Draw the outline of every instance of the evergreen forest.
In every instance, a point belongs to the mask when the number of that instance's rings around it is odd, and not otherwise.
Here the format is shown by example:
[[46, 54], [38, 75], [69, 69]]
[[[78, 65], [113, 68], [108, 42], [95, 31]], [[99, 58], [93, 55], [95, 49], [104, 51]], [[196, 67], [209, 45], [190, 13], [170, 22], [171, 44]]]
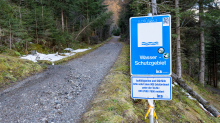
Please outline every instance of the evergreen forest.
[[220, 59], [219, 55], [220, 51], [220, 6], [219, 1], [213, 0], [198, 0], [200, 1], [192, 0], [168, 0], [170, 1], [160, 0], [131, 0], [123, 4], [122, 11], [120, 14], [120, 18], [118, 22], [121, 31], [122, 41], [125, 41], [129, 39], [129, 18], [137, 16], [145, 16], [149, 13], [152, 13], [152, 7], [154, 5], [153, 1], [155, 2], [156, 13], [153, 13], [155, 15], [170, 14], [172, 18], [172, 46], [173, 72], [177, 73], [178, 77], [187, 76], [189, 75], [194, 80], [199, 81], [201, 86], [211, 86], [216, 87], [220, 86], [219, 82], [220, 68]]
[[[145, 123], [154, 120], [160, 123], [220, 123], [220, 28], [220, 0], [0, 0], [0, 111], [0, 123], [17, 122], [27, 122], [64, 123], [68, 122], [99, 123]], [[163, 38], [153, 41], [141, 41], [139, 44], [138, 38], [132, 38], [130, 42], [130, 21], [131, 17], [141, 17], [152, 16], [163, 15], [167, 16], [155, 26], [150, 28], [158, 27], [171, 17], [171, 24], [161, 26], [160, 36], [166, 34], [167, 40], [170, 39], [168, 33], [162, 33], [164, 28], [170, 29], [168, 25], [171, 27], [171, 52], [165, 52], [170, 45], [163, 45]], [[143, 54], [136, 55], [142, 65], [136, 64], [133, 67], [141, 66], [143, 71], [152, 70], [157, 65], [161, 68], [172, 68], [172, 74], [168, 75], [167, 72], [157, 69], [151, 74], [136, 74], [136, 76], [131, 75], [132, 60], [131, 53], [133, 41], [137, 41], [138, 45], [142, 43]], [[155, 31], [143, 31], [150, 26], [142, 26], [141, 29], [136, 24], [134, 27], [141, 30], [143, 40], [150, 39], [147, 36], [155, 37]], [[147, 21], [135, 21], [142, 24], [156, 21]], [[158, 57], [152, 53], [156, 49]], [[151, 54], [145, 55], [145, 51]], [[131, 32], [136, 34], [136, 30]], [[154, 45], [154, 49], [149, 47]], [[172, 51], [172, 60], [170, 55]], [[142, 67], [148, 65], [147, 68]]]
[[35, 50], [41, 48], [44, 53], [50, 53], [60, 51], [64, 48], [68, 47], [76, 49], [80, 47], [84, 47], [91, 44], [95, 44], [108, 38], [111, 34], [109, 32], [112, 22], [110, 18], [113, 12], [107, 12], [107, 6], [102, 4], [104, 0], [0, 0], [0, 8], [1, 6], [0, 15], [0, 53], [5, 53], [11, 55], [15, 54], [20, 55], [25, 55], [29, 54], [31, 50]]

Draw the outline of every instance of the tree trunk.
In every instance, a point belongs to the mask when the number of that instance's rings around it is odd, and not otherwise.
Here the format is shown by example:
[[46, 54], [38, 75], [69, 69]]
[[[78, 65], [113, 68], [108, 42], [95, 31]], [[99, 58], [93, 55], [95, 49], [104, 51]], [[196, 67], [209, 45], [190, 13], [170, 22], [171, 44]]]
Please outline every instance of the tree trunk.
[[10, 51], [11, 49], [12, 38], [11, 35], [12, 37], [11, 31], [11, 27], [10, 20], [9, 18], [9, 23], [10, 31], [10, 35], [9, 39], [10, 43], [9, 46], [10, 44]]
[[188, 73], [190, 77], [191, 75], [192, 69], [191, 71], [192, 67], [191, 62], [192, 61], [190, 57], [189, 66], [189, 72]]
[[87, 20], [89, 23], [89, 19], [88, 8], [88, 0], [86, 0], [87, 4]]
[[213, 86], [214, 80], [214, 68], [215, 70], [214, 65], [214, 60], [212, 63], [212, 76], [211, 80], [212, 78], [211, 85], [212, 86]]
[[181, 67], [181, 49], [180, 34], [180, 26], [179, 11], [179, 0], [175, 0], [175, 8], [177, 9], [176, 14], [176, 29], [177, 39], [176, 37], [177, 43], [177, 55], [176, 66], [177, 64], [176, 69], [177, 75], [180, 79], [181, 77], [181, 70], [182, 72]]
[[42, 21], [43, 19], [43, 7], [42, 0], [41, 0], [42, 8]]
[[210, 85], [210, 66], [208, 66], [208, 80], [207, 84]]
[[152, 0], [152, 15], [157, 15], [157, 5], [156, 0]]
[[88, 44], [90, 44], [90, 39], [88, 35], [87, 40], [88, 38]]
[[102, 39], [103, 35], [103, 29], [101, 27], [100, 32], [100, 39]]
[[206, 84], [211, 85], [211, 66], [209, 64], [208, 69], [208, 83]]
[[74, 30], [75, 32], [74, 25], [73, 23], [72, 32], [73, 37], [75, 35]]
[[212, 69], [213, 69], [211, 65], [210, 68], [210, 85], [212, 85], [212, 75], [213, 77], [212, 73]]
[[[216, 78], [215, 71], [216, 67], [215, 69], [215, 63], [216, 65], [215, 60], [215, 55], [216, 57], [215, 52], [214, 50], [214, 58], [213, 63], [214, 61], [213, 66], [213, 87], [216, 80], [214, 79]], [[215, 51], [215, 48], [214, 49]]]
[[210, 76], [209, 81], [209, 85], [211, 85], [211, 81], [212, 73], [211, 74], [212, 70], [211, 72], [212, 69], [210, 65], [210, 71], [209, 69]]
[[1, 37], [2, 35], [1, 25], [0, 28], [0, 45], [2, 45]]
[[204, 33], [203, 24], [204, 26], [203, 15], [203, 0], [200, 0], [199, 3], [199, 15], [200, 13], [199, 17], [200, 27], [202, 30], [200, 33], [200, 54], [201, 52], [200, 57], [200, 69], [199, 78], [199, 82], [204, 86], [205, 70], [205, 46]]
[[36, 12], [36, 7], [35, 10], [35, 17], [36, 27], [35, 34], [36, 32], [37, 43], [38, 45], [38, 34], [37, 27], [38, 27], [37, 23]]
[[41, 0], [42, 8], [42, 18], [43, 28], [42, 29], [44, 33], [44, 16], [43, 9], [44, 11], [43, 6], [42, 0]]
[[216, 50], [217, 48], [215, 46], [215, 78], [214, 87], [218, 88], [217, 87], [218, 79], [218, 74], [217, 76], [218, 72], [218, 68], [217, 57], [217, 51]]
[[214, 58], [213, 63], [214, 61], [213, 66], [213, 77], [214, 75], [213, 80], [213, 87], [215, 85], [216, 79], [216, 63], [215, 58], [216, 60], [216, 53], [215, 55], [216, 51], [215, 53], [216, 48], [214, 48]]
[[[64, 21], [63, 12], [63, 8], [61, 6], [61, 16], [62, 26], [62, 30], [64, 33]], [[61, 0], [61, 4], [62, 2], [62, 0]]]
[[22, 23], [22, 19], [21, 8], [21, 0], [20, 1], [19, 9], [20, 19], [20, 27]]
[[220, 113], [211, 105], [210, 104], [209, 102], [204, 99], [198, 94], [194, 91], [193, 90], [192, 88], [187, 85], [183, 79], [179, 78], [176, 74], [172, 73], [172, 78], [184, 89], [192, 96], [197, 99], [197, 101], [201, 103], [206, 109], [216, 117], [220, 117]]
[[80, 31], [76, 36], [75, 40], [77, 40], [78, 36], [90, 25], [98, 19], [97, 17], [96, 19], [91, 22], [90, 22], [82, 29]]
[[66, 29], [68, 33], [68, 25], [67, 16], [66, 18]]
[[[86, 0], [87, 6], [87, 22], [89, 22], [89, 17], [88, 10], [89, 12], [88, 7], [88, 0]], [[88, 40], [88, 44], [90, 44], [90, 39], [88, 34], [87, 38]]]
[[27, 40], [26, 42], [26, 54], [27, 52]]
[[217, 62], [218, 56], [217, 58], [218, 55], [216, 50], [216, 84], [215, 86], [217, 89], [218, 85], [217, 87], [218, 83], [218, 60]]

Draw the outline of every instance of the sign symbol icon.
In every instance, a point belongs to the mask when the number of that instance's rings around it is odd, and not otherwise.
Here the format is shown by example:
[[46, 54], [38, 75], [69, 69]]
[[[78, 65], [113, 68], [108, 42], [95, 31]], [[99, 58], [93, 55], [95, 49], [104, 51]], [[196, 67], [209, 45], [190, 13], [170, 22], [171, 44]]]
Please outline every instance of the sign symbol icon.
[[163, 18], [163, 26], [169, 26], [169, 19], [170, 18], [167, 17]]
[[163, 54], [165, 50], [163, 49], [165, 48], [159, 48], [158, 51], [159, 54]]
[[170, 57], [169, 53], [164, 53], [163, 56], [164, 59], [168, 59]]

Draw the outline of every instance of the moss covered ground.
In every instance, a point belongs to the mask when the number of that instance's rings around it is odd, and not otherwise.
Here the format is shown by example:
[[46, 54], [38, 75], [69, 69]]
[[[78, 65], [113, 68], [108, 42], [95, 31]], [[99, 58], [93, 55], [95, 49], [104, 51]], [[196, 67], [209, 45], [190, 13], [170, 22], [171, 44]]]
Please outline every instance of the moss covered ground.
[[[147, 100], [134, 100], [131, 98], [130, 85], [130, 53], [129, 44], [124, 44], [120, 55], [112, 68], [109, 73], [105, 78], [100, 86], [96, 96], [92, 102], [91, 101], [91, 106], [89, 110], [84, 114], [82, 118], [82, 122], [87, 123], [140, 123], [144, 122], [148, 123], [149, 121], [148, 119], [144, 119], [145, 114], [148, 109], [148, 105]], [[182, 88], [177, 85], [173, 87], [172, 95], [173, 97], [171, 101], [155, 101], [155, 108], [159, 123], [194, 123], [220, 123], [220, 118], [213, 117], [207, 112], [202, 109], [197, 101], [189, 98]], [[204, 98], [208, 100], [212, 105], [220, 111], [220, 95], [213, 94], [204, 88], [196, 85], [195, 82], [188, 80], [187, 83], [198, 93]], [[185, 76], [184, 78], [190, 78]]]
[[11, 84], [16, 82], [17, 81], [34, 74], [43, 70], [42, 66], [41, 66], [38, 64], [28, 60], [21, 59], [18, 57], [4, 55], [0, 55], [0, 89], [4, 88]]
[[[53, 62], [45, 60], [39, 61], [37, 62], [39, 63], [35, 63], [29, 60], [20, 59], [19, 56], [24, 53], [19, 54], [21, 53], [18, 52], [13, 50], [8, 50], [4, 53], [0, 54], [0, 90], [4, 89], [11, 85], [15, 84], [16, 82], [25, 78], [29, 76], [40, 72], [47, 68], [47, 65], [51, 65], [52, 63]], [[91, 49], [84, 52], [76, 53], [75, 55], [62, 59], [58, 61], [54, 62], [55, 65], [63, 63], [75, 58], [79, 57], [90, 52], [91, 52], [104, 44], [112, 38], [110, 38], [105, 41], [99, 44], [93, 45], [86, 45], [86, 47], [90, 47]], [[48, 48], [44, 48], [40, 45], [32, 44], [30, 49], [32, 50], [35, 49], [39, 52], [42, 53], [49, 53], [49, 49]], [[84, 47], [80, 45], [79, 44], [78, 48], [85, 48], [85, 45]]]

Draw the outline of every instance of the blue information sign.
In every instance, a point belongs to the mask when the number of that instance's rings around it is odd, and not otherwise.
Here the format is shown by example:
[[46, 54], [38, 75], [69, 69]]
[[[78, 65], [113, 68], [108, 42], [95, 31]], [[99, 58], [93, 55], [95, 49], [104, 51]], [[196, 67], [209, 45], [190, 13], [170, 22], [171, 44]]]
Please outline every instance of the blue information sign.
[[169, 76], [159, 77], [155, 77], [137, 76], [132, 76], [131, 79], [131, 94], [132, 98], [137, 99], [146, 99], [163, 100], [171, 100], [172, 98], [172, 78]]
[[172, 68], [171, 70], [172, 65], [171, 46], [171, 16], [169, 15], [160, 15], [158, 16], [152, 16], [134, 17], [130, 18], [130, 50], [131, 55], [130, 59], [131, 63], [131, 75], [171, 75], [172, 73]]

